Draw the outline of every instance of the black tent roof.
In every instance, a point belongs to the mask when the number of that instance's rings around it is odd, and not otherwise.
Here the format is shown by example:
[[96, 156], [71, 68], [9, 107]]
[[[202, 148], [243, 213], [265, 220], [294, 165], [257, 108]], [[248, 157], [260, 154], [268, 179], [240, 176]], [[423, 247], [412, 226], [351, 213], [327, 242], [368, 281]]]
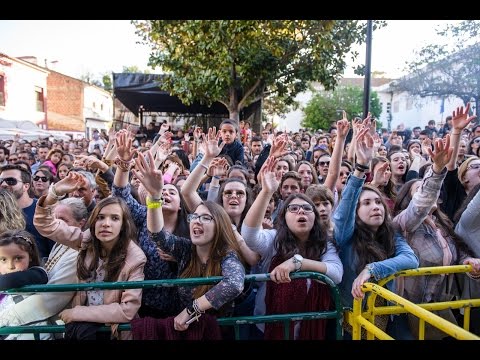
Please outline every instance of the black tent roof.
[[144, 112], [163, 112], [180, 113], [221, 115], [228, 118], [229, 113], [226, 107], [222, 104], [218, 102], [213, 103], [211, 107], [206, 106], [196, 102], [189, 106], [183, 104], [178, 97], [172, 96], [166, 91], [160, 89], [160, 82], [163, 75], [157, 74], [129, 73], [113, 73], [113, 86], [114, 96], [122, 103], [133, 113], [137, 115], [141, 105]]

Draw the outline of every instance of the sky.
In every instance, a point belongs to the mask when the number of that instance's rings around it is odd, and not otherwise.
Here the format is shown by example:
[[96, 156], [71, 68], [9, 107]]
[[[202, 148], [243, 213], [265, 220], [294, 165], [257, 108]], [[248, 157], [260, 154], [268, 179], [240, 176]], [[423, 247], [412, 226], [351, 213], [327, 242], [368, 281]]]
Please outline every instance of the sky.
[[[148, 69], [153, 72], [158, 72], [147, 67], [150, 50], [147, 46], [138, 44], [139, 38], [135, 33], [135, 29], [129, 20], [0, 20], [0, 52], [12, 57], [29, 56], [37, 57], [39, 65], [49, 67], [64, 74], [77, 78], [89, 73], [101, 79], [100, 73], [121, 72], [124, 66], [136, 66], [141, 70]], [[420, 48], [435, 38], [435, 26], [455, 22], [459, 20], [388, 20], [388, 26], [373, 32], [372, 43], [372, 71], [383, 71], [386, 77], [397, 78], [403, 74], [405, 62], [413, 59], [413, 51]], [[355, 48], [360, 54], [356, 63], [363, 63], [365, 59], [365, 45]], [[344, 73], [346, 77], [354, 75], [351, 67]]]

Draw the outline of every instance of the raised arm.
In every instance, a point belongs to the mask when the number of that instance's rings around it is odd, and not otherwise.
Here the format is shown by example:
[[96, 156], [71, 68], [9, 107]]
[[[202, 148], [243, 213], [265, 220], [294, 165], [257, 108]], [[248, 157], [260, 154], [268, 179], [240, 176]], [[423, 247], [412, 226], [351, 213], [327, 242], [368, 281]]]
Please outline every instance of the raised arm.
[[204, 139], [205, 145], [205, 154], [199, 163], [188, 177], [182, 187], [181, 192], [190, 211], [193, 211], [202, 201], [197, 191], [199, 185], [203, 176], [214, 158], [219, 155], [225, 143], [218, 144], [218, 140], [220, 137], [220, 132], [217, 133], [215, 127], [209, 129], [208, 134]]
[[346, 138], [349, 130], [349, 123], [346, 117], [346, 113], [347, 112], [343, 111], [343, 118], [337, 122], [337, 136], [332, 154], [330, 165], [328, 169], [328, 173], [324, 183], [325, 186], [334, 192], [335, 190], [335, 185], [340, 173], [343, 150], [345, 145]]
[[394, 222], [405, 232], [412, 232], [416, 230], [420, 224], [424, 221], [431, 209], [436, 203], [439, 195], [443, 180], [446, 175], [446, 166], [453, 154], [453, 150], [450, 146], [450, 136], [449, 134], [443, 139], [436, 138], [434, 142], [435, 151], [429, 148], [425, 149], [433, 161], [433, 166], [425, 175], [420, 186], [417, 190], [407, 208], [394, 218]]
[[148, 162], [143, 154], [139, 154], [135, 162], [138, 170], [134, 170], [135, 175], [137, 178], [143, 185], [149, 194], [147, 198], [147, 229], [152, 233], [158, 233], [164, 228], [164, 221], [162, 209], [163, 201], [162, 193], [163, 189], [163, 178], [161, 170], [155, 170], [153, 157], [151, 153], [147, 151]]
[[369, 166], [373, 153], [373, 138], [369, 133], [369, 128], [363, 128], [357, 133], [355, 141], [357, 162], [355, 165], [355, 171], [348, 179], [345, 187], [342, 192], [342, 196], [333, 217], [335, 229], [335, 238], [338, 245], [342, 247], [348, 244], [351, 240], [354, 231], [355, 223], [355, 215], [356, 207], [365, 179], [364, 173]]
[[246, 215], [243, 223], [249, 227], [254, 228], [258, 228], [262, 226], [262, 220], [264, 219], [266, 210], [273, 193], [277, 190], [281, 180], [281, 176], [279, 172], [275, 173], [274, 171], [277, 161], [273, 156], [269, 156], [261, 171], [261, 181], [262, 187], [260, 192], [252, 205]]
[[123, 188], [128, 184], [129, 180], [129, 172], [135, 152], [132, 146], [133, 139], [133, 135], [125, 130], [122, 130], [117, 133], [116, 143], [116, 147], [118, 155], [116, 159], [117, 169], [115, 174], [113, 183], [115, 186]]
[[470, 123], [470, 122], [476, 118], [476, 116], [468, 116], [470, 108], [470, 103], [468, 103], [464, 111], [463, 107], [457, 107], [456, 111], [453, 111], [452, 118], [452, 131], [450, 140], [450, 144], [453, 149], [453, 154], [447, 166], [448, 171], [454, 170], [457, 166], [457, 157], [459, 149], [460, 140], [463, 129], [467, 127]]

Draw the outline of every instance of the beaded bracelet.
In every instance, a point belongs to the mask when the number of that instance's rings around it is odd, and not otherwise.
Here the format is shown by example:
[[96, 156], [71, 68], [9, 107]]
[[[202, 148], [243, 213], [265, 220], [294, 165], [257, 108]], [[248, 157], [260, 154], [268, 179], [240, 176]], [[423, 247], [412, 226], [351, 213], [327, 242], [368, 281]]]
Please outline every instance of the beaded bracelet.
[[115, 159], [114, 163], [117, 165], [118, 169], [119, 169], [124, 172], [128, 172], [133, 164], [134, 162], [135, 161], [131, 160], [126, 161], [117, 156]]

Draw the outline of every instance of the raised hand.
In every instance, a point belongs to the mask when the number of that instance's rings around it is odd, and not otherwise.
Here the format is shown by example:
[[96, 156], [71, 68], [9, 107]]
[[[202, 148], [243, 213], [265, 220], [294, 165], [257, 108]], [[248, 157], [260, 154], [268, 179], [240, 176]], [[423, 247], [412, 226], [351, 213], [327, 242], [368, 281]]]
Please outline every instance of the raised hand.
[[207, 175], [212, 177], [215, 176], [220, 176], [218, 177], [226, 176], [226, 174], [229, 168], [228, 162], [226, 158], [222, 157], [218, 157], [213, 159], [207, 171]]
[[159, 132], [158, 132], [161, 136], [165, 134], [168, 130], [169, 129], [169, 125], [167, 123], [163, 123], [160, 127]]
[[78, 158], [82, 159], [84, 164], [88, 171], [89, 170], [95, 170], [99, 169], [103, 171], [104, 172], [108, 170], [108, 165], [106, 164], [95, 156], [90, 155], [92, 156], [79, 155]]
[[277, 158], [281, 157], [289, 153], [290, 152], [286, 147], [288, 143], [288, 138], [287, 134], [283, 134], [273, 139], [272, 146], [271, 146], [269, 155], [274, 157]]
[[171, 148], [171, 144], [167, 142], [163, 142], [165, 143], [160, 143], [162, 144], [158, 146], [156, 160], [158, 164], [159, 164], [163, 163], [166, 159], [172, 152]]
[[350, 124], [347, 119], [346, 117], [346, 113], [347, 112], [343, 111], [343, 117], [341, 120], [337, 121], [337, 136], [339, 136], [339, 138], [346, 138], [347, 135], [350, 128]]
[[214, 128], [209, 128], [207, 136], [204, 135], [203, 137], [205, 145], [205, 158], [213, 159], [219, 155], [225, 144], [223, 141], [220, 145], [218, 145], [218, 141], [220, 138], [221, 133], [216, 131], [216, 127], [212, 127]]
[[128, 161], [132, 160], [134, 155], [136, 151], [132, 146], [133, 139], [132, 138], [129, 134], [129, 133], [124, 131], [120, 131], [117, 135], [116, 142], [116, 147], [118, 155], [123, 161]]
[[54, 189], [55, 193], [59, 196], [63, 196], [69, 193], [71, 193], [83, 187], [89, 187], [88, 180], [81, 174], [71, 170], [65, 178], [54, 184]]
[[450, 147], [450, 134], [447, 134], [444, 139], [436, 138], [434, 141], [434, 150], [427, 148], [427, 151], [433, 163], [433, 171], [438, 174], [441, 173], [451, 159], [453, 152], [453, 147]]
[[165, 131], [167, 132], [162, 133], [158, 140], [158, 143], [163, 144], [167, 143], [171, 143], [171, 138], [173, 137], [173, 133], [169, 131]]
[[262, 174], [261, 179], [262, 188], [270, 192], [275, 192], [278, 188], [280, 184], [281, 180], [281, 172], [275, 172], [275, 168], [277, 163], [277, 161], [273, 156], [269, 156], [261, 170]]
[[374, 142], [372, 137], [369, 132], [369, 127], [360, 130], [356, 137], [356, 149], [357, 163], [364, 165], [368, 165], [373, 157], [373, 150]]
[[467, 104], [464, 111], [463, 106], [459, 107], [457, 107], [456, 111], [454, 110], [452, 114], [452, 125], [453, 129], [458, 130], [458, 132], [460, 132], [469, 125], [469, 123], [475, 119], [476, 119], [476, 115], [470, 116], [468, 116], [468, 115], [470, 108], [470, 103], [467, 103]]
[[390, 166], [388, 162], [384, 162], [379, 166], [377, 168], [373, 175], [373, 179], [371, 183], [372, 185], [377, 186], [385, 186], [388, 182], [391, 176]]
[[199, 141], [201, 139], [203, 132], [201, 128], [197, 126], [193, 132], [194, 139], [197, 141]]
[[155, 169], [153, 157], [151, 153], [147, 151], [148, 162], [143, 153], [139, 153], [137, 159], [135, 159], [136, 167], [137, 170], [133, 170], [135, 175], [150, 195], [155, 198], [159, 198], [162, 196], [163, 184], [163, 180], [162, 171]]
[[373, 134], [374, 146], [374, 153], [377, 153], [378, 149], [379, 149], [383, 142], [379, 134], [377, 133], [376, 132], [374, 136]]

